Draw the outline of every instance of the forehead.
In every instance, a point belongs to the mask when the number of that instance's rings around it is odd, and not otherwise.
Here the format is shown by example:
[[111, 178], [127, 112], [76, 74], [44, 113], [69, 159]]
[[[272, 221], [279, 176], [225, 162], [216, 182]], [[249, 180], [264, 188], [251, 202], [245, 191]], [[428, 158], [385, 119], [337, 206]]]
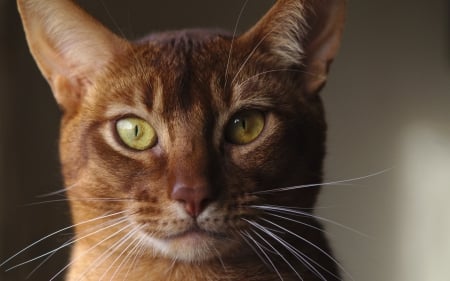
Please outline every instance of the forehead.
[[138, 104], [143, 104], [149, 109], [163, 113], [179, 111], [189, 111], [195, 107], [211, 106], [213, 102], [229, 100], [229, 93], [224, 85], [231, 39], [227, 35], [202, 31], [182, 31], [152, 35], [134, 44], [123, 57], [117, 59], [113, 64], [109, 72], [99, 80], [96, 89], [106, 93], [98, 97], [97, 102], [104, 105], [113, 102], [121, 102], [131, 106]]
[[[159, 116], [167, 123], [183, 118], [198, 124], [214, 120], [216, 116], [225, 115], [224, 119], [230, 114], [243, 108], [254, 107], [269, 110], [283, 104], [292, 104], [285, 92], [289, 83], [289, 72], [272, 71], [274, 66], [270, 63], [265, 62], [264, 57], [259, 55], [260, 48], [232, 41], [232, 37], [222, 33], [207, 31], [190, 30], [152, 35], [132, 45], [127, 53], [113, 62], [108, 72], [99, 79], [89, 103], [96, 115], [93, 119], [105, 117], [105, 111], [121, 114], [109, 115], [105, 118], [137, 112], [150, 112]], [[133, 109], [127, 113], [126, 108]]]

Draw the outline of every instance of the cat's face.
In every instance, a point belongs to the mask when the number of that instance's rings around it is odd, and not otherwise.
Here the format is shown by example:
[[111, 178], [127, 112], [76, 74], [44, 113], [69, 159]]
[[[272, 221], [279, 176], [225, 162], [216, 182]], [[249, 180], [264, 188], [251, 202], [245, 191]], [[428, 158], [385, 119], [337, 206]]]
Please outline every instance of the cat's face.
[[197, 36], [188, 32], [180, 32], [163, 39], [154, 38], [148, 42], [134, 45], [109, 65], [109, 71], [93, 81], [92, 90], [87, 93], [78, 111], [66, 118], [63, 124], [61, 152], [67, 186], [75, 186], [68, 191], [75, 203], [94, 210], [100, 215], [106, 212], [124, 212], [131, 230], [137, 230], [136, 235], [146, 237], [146, 243], [165, 256], [191, 261], [207, 259], [226, 252], [235, 251], [242, 241], [239, 234], [249, 227], [244, 219], [254, 220], [263, 212], [251, 206], [266, 204], [312, 208], [317, 190], [264, 195], [257, 191], [319, 182], [324, 141], [324, 125], [320, 102], [316, 97], [308, 98], [301, 88], [301, 69], [281, 69], [269, 61], [270, 57], [258, 50], [250, 57], [253, 46], [243, 41], [235, 41], [234, 52], [228, 62], [231, 37], [219, 35]]
[[[73, 261], [95, 255], [89, 252], [96, 250], [100, 257], [109, 251], [129, 255], [138, 248], [145, 249], [138, 254], [187, 262], [202, 262], [230, 257], [243, 260], [255, 246], [265, 255], [270, 243], [264, 239], [277, 237], [275, 233], [285, 233], [286, 240], [278, 240], [289, 254], [308, 268], [292, 247], [302, 247], [302, 253], [316, 252], [315, 256], [330, 262], [327, 246], [320, 228], [310, 216], [318, 193], [318, 188], [301, 188], [311, 184], [320, 184], [324, 151], [325, 125], [321, 101], [318, 93], [325, 82], [330, 64], [338, 49], [344, 18], [344, 1], [313, 1], [281, 0], [251, 29], [240, 37], [200, 30], [175, 32], [153, 35], [137, 43], [132, 43], [113, 34], [69, 1], [19, 0], [19, 6], [31, 50], [63, 111], [60, 146], [62, 167], [77, 237]], [[282, 216], [283, 212], [292, 215], [295, 209], [297, 216], [300, 212], [308, 222], [299, 223], [291, 217]], [[317, 241], [322, 246], [317, 249], [310, 241]], [[275, 248], [268, 251], [282, 256]]]

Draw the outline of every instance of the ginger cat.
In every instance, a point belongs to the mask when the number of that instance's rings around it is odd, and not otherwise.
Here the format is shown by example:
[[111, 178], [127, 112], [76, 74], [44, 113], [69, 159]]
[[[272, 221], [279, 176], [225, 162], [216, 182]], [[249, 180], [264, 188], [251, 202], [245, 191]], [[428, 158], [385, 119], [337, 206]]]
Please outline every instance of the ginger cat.
[[114, 34], [69, 0], [17, 0], [30, 49], [43, 75], [47, 80], [63, 113], [60, 142], [60, 158], [75, 231], [70, 260], [65, 268], [55, 270], [53, 279], [65, 274], [68, 281], [89, 280], [247, 280], [251, 281], [278, 280], [341, 280], [338, 260], [333, 257], [320, 223], [313, 210], [320, 188], [325, 147], [326, 125], [319, 91], [325, 84], [330, 64], [337, 53], [344, 24], [345, 0], [279, 0], [255, 26], [239, 36], [205, 30], [186, 30], [154, 34], [136, 42], [131, 42]]

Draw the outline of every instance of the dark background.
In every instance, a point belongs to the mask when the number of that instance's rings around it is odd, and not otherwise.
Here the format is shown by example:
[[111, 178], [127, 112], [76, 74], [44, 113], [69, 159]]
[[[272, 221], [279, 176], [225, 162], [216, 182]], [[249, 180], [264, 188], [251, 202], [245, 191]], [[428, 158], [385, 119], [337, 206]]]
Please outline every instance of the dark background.
[[[321, 215], [368, 234], [370, 239], [333, 224], [326, 224], [339, 258], [355, 280], [440, 281], [448, 280], [450, 272], [446, 263], [450, 258], [450, 203], [450, 181], [440, 169], [450, 170], [450, 117], [449, 4], [444, 0], [355, 0], [349, 2], [349, 16], [341, 52], [332, 69], [329, 83], [323, 94], [329, 122], [329, 151], [326, 163], [327, 180], [345, 179], [363, 176], [394, 166], [396, 169], [378, 176], [358, 181], [354, 186], [325, 188], [318, 209]], [[14, 0], [0, 0], [0, 262], [39, 238], [70, 224], [66, 202], [29, 204], [63, 197], [38, 198], [43, 194], [61, 189], [57, 151], [59, 113], [48, 86], [41, 76], [28, 51]], [[192, 27], [219, 27], [232, 30], [244, 1], [239, 0], [225, 1], [200, 0], [190, 1], [139, 1], [85, 0], [79, 2], [91, 13], [116, 32], [132, 39], [151, 31]], [[256, 21], [273, 1], [250, 0], [239, 25], [239, 30], [243, 31]], [[47, 280], [66, 264], [66, 253], [56, 255], [33, 275], [29, 280]], [[27, 251], [10, 265], [35, 257], [57, 247], [70, 237], [66, 233]], [[0, 268], [0, 280], [24, 280], [39, 262], [4, 273], [4, 268]]]

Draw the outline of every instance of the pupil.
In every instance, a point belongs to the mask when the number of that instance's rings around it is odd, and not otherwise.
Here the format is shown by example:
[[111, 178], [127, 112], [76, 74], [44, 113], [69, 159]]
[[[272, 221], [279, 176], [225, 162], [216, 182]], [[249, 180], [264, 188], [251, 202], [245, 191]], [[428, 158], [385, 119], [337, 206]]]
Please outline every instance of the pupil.
[[136, 137], [137, 137], [139, 133], [139, 129], [137, 125], [136, 125], [134, 129], [135, 138]]
[[246, 130], [247, 124], [246, 125], [246, 120], [245, 119], [241, 121], [242, 127], [245, 131]]

